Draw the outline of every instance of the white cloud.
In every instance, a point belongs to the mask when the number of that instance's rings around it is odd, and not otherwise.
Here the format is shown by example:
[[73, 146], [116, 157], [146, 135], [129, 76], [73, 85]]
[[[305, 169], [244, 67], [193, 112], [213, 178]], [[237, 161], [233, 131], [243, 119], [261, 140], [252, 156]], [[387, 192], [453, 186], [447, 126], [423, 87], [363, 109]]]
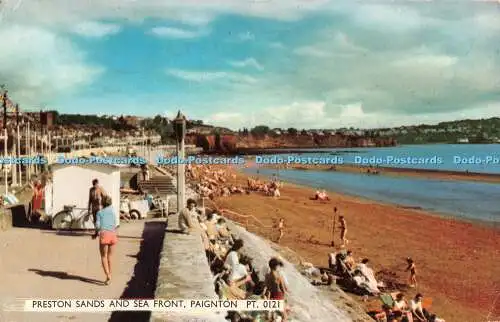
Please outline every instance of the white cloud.
[[319, 101], [305, 101], [303, 102], [293, 102], [288, 105], [269, 107], [257, 111], [249, 110], [242, 112], [217, 112], [205, 117], [205, 121], [216, 125], [227, 126], [233, 129], [239, 129], [245, 127], [252, 127], [262, 124], [264, 119], [267, 126], [282, 128], [294, 127], [300, 129], [304, 128], [331, 129], [347, 127], [359, 127], [365, 129], [393, 126], [421, 124], [436, 124], [444, 121], [465, 119], [470, 118], [474, 119], [490, 117], [496, 111], [500, 110], [500, 102], [491, 102], [478, 106], [472, 106], [468, 109], [460, 111], [417, 115], [398, 115], [387, 112], [369, 113], [364, 112], [361, 104], [355, 102], [341, 106], [341, 113], [333, 116], [328, 110], [327, 103]]
[[251, 41], [255, 39], [255, 35], [254, 34], [250, 32], [245, 32], [247, 33], [241, 33], [237, 36], [240, 41]]
[[320, 57], [327, 57], [330, 55], [325, 51], [321, 50], [312, 46], [303, 46], [305, 47], [301, 47], [294, 49], [294, 53], [297, 55], [303, 56]]
[[242, 83], [255, 83], [258, 81], [256, 79], [250, 76], [242, 74], [222, 71], [189, 71], [177, 69], [167, 69], [167, 74], [177, 78], [192, 82], [198, 82], [196, 83], [219, 81], [223, 80]]
[[68, 26], [83, 21], [97, 21], [107, 19], [125, 19], [131, 21], [141, 21], [146, 17], [154, 19], [166, 19], [197, 26], [209, 23], [219, 14], [233, 14], [290, 21], [299, 19], [310, 12], [331, 6], [331, 1], [319, 0], [314, 1], [292, 0], [278, 0], [250, 3], [246, 1], [222, 0], [190, 1], [166, 0], [161, 1], [155, 0], [128, 1], [118, 0], [94, 1], [80, 1], [53, 0], [49, 1], [23, 1], [17, 10], [14, 10], [19, 1], [9, 1], [4, 3], [5, 18], [10, 22], [43, 24]]
[[279, 42], [271, 42], [270, 45], [271, 48], [278, 49], [284, 49], [285, 47], [283, 43]]
[[104, 69], [90, 65], [86, 61], [85, 55], [76, 47], [66, 39], [48, 31], [30, 27], [14, 26], [0, 28], [0, 39], [2, 39], [2, 50], [0, 50], [0, 83], [7, 84], [11, 97], [21, 105], [25, 104], [38, 106], [45, 101], [62, 94], [70, 94], [71, 91], [92, 83], [94, 79], [102, 73]]
[[78, 34], [82, 36], [88, 37], [99, 38], [119, 33], [121, 29], [120, 25], [112, 24], [106, 24], [97, 22], [89, 21], [79, 23], [73, 27], [73, 32]]
[[230, 61], [229, 64], [235, 67], [242, 68], [248, 67], [252, 67], [258, 70], [262, 70], [264, 69], [262, 65], [254, 58], [246, 58], [245, 60], [237, 61]]
[[204, 36], [208, 34], [208, 30], [191, 30], [179, 28], [165, 27], [155, 27], [151, 29], [151, 33], [157, 36], [161, 37], [177, 39], [189, 39]]

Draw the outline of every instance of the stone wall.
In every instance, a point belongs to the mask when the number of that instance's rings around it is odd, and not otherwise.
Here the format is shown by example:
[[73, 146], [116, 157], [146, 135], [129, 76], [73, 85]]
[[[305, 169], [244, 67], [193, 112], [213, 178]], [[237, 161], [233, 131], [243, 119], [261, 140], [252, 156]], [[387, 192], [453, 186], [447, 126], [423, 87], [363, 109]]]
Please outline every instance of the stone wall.
[[[194, 231], [189, 234], [190, 235], [178, 233], [178, 215], [171, 215], [168, 222], [168, 226], [165, 233], [163, 248], [160, 257], [160, 264], [155, 298], [160, 299], [208, 299], [217, 300], [218, 297], [215, 291], [212, 274], [209, 267], [201, 237], [201, 227], [196, 225]], [[209, 313], [205, 312], [201, 313], [188, 312], [180, 314], [171, 312], [167, 313], [152, 313], [150, 322], [158, 322], [167, 321], [172, 322], [191, 321], [224, 322], [227, 312], [222, 311], [217, 313]]]

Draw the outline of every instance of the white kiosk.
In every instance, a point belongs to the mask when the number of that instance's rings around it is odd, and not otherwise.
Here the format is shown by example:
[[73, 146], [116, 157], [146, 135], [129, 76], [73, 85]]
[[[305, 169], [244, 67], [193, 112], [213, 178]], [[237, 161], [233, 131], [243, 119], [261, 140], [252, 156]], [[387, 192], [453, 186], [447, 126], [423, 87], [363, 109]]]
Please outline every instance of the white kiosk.
[[[63, 228], [67, 229], [93, 229], [95, 228], [91, 217], [87, 216], [88, 210], [89, 191], [92, 185], [92, 180], [97, 179], [101, 187], [111, 196], [116, 218], [118, 225], [120, 221], [120, 169], [123, 165], [97, 164], [54, 164], [52, 167], [52, 182], [47, 185], [45, 191], [45, 210], [47, 215], [52, 217], [52, 228], [57, 229]], [[54, 219], [57, 214], [65, 210], [71, 213], [71, 217], [66, 216], [64, 228], [61, 223], [56, 223]], [[75, 206], [72, 210], [64, 208], [66, 206]]]

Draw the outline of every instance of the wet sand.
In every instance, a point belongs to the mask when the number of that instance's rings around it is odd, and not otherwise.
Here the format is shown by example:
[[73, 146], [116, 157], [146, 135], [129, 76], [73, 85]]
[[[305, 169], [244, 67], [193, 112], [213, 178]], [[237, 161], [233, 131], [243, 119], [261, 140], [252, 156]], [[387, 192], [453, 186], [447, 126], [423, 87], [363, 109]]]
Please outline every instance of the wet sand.
[[[433, 299], [432, 311], [449, 321], [475, 322], [500, 320], [500, 299], [495, 298], [499, 296], [500, 278], [500, 267], [497, 262], [500, 257], [500, 230], [467, 222], [439, 217], [419, 210], [405, 209], [399, 207], [342, 195], [330, 192], [331, 201], [327, 202], [314, 201], [309, 199], [314, 193], [314, 189], [286, 184], [281, 190], [282, 198], [276, 199], [256, 193], [220, 198], [216, 201], [221, 208], [252, 216], [269, 228], [278, 217], [285, 218], [285, 236], [281, 244], [295, 251], [306, 260], [322, 267], [327, 266], [327, 254], [339, 248], [339, 231], [337, 227], [335, 241], [336, 247], [331, 247], [332, 235], [332, 212], [334, 205], [346, 219], [348, 227], [347, 237], [349, 241], [348, 249], [352, 250], [357, 260], [365, 257], [370, 259], [375, 271], [385, 270], [383, 280], [390, 280], [394, 283], [400, 283], [399, 288], [409, 297], [414, 295], [417, 290], [405, 287], [407, 278], [405, 258], [411, 256], [416, 262], [419, 282], [418, 291]], [[271, 229], [262, 227], [255, 219], [232, 216], [234, 220], [251, 224], [249, 230], [268, 238], [274, 238]], [[246, 187], [246, 174], [238, 173], [235, 181]], [[367, 307], [380, 306], [376, 300], [374, 303], [365, 303]]]
[[[368, 175], [406, 176], [442, 180], [450, 180], [471, 181], [493, 183], [500, 183], [500, 174], [489, 174], [473, 172], [453, 171], [444, 170], [422, 169], [399, 168], [383, 167], [370, 168], [367, 166], [342, 164], [344, 165], [291, 165], [286, 168], [289, 169], [315, 171], [334, 171], [354, 173], [365, 173]], [[284, 169], [283, 165], [280, 166], [267, 164], [258, 166], [276, 169]], [[253, 165], [254, 164], [253, 160], [247, 163]], [[373, 170], [378, 171], [378, 174], [374, 174]], [[369, 168], [372, 173], [368, 173]]]

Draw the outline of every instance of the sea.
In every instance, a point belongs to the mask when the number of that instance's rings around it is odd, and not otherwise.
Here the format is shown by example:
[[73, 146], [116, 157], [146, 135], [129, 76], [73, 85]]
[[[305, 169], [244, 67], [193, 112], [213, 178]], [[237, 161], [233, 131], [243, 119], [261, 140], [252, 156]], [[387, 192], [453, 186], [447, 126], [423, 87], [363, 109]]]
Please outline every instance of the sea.
[[[421, 209], [444, 216], [482, 222], [500, 227], [500, 184], [454, 180], [444, 180], [414, 177], [374, 175], [334, 171], [294, 170], [262, 168], [257, 166], [244, 169], [249, 173], [257, 173], [270, 176], [278, 175], [280, 180], [297, 184], [309, 186], [316, 189], [322, 189], [396, 205], [403, 207]], [[434, 145], [410, 145], [382, 148], [347, 148], [313, 150], [303, 149], [300, 154], [278, 155], [285, 160], [288, 156], [311, 157], [342, 158], [345, 165], [363, 161], [380, 161], [383, 166], [489, 173], [500, 174], [500, 144], [473, 145], [469, 144], [459, 145], [437, 144]], [[410, 164], [388, 164], [386, 159], [397, 160], [417, 157], [417, 162]], [[266, 157], [278, 156], [277, 152], [270, 151]], [[424, 158], [427, 163], [421, 163]], [[436, 158], [442, 161], [437, 163]]]

